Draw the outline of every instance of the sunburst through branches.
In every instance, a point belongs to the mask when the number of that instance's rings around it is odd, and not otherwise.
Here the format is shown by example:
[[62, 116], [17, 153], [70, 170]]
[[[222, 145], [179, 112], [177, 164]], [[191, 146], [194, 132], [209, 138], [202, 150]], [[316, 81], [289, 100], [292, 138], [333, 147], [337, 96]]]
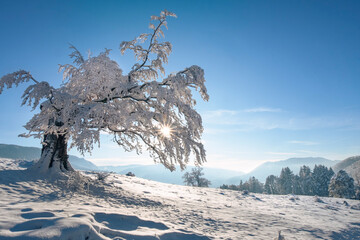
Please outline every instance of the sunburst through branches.
[[172, 136], [173, 128], [172, 130], [171, 126], [167, 125], [161, 125], [160, 130], [160, 134], [164, 137], [166, 138], [170, 138]]

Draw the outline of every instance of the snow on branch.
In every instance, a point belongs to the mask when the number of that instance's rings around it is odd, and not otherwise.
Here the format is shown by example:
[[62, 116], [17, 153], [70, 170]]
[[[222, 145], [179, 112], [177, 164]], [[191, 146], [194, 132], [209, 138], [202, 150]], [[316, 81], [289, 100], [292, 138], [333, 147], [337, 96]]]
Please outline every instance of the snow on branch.
[[5, 75], [0, 80], [0, 94], [1, 94], [6, 85], [7, 88], [12, 88], [13, 84], [14, 85], [17, 87], [20, 83], [27, 82], [31, 80], [36, 81], [34, 82], [38, 83], [32, 76], [29, 72], [22, 70], [21, 70]]
[[[196, 103], [193, 97], [194, 91], [198, 91], [205, 102], [209, 99], [205, 83], [204, 70], [195, 65], [161, 79], [158, 72], [165, 76], [165, 70], [163, 64], [167, 63], [172, 47], [170, 43], [160, 41], [164, 34], [162, 27], [167, 27], [167, 17], [176, 17], [176, 15], [165, 10], [158, 16], [151, 17], [150, 28], [153, 32], [141, 34], [132, 41], [122, 42], [120, 46], [122, 54], [126, 49], [134, 52], [137, 62], [128, 74], [124, 74], [118, 63], [110, 58], [108, 49], [96, 56], [89, 56], [86, 60], [75, 47], [71, 45], [72, 52], [69, 57], [74, 58], [73, 64], [60, 65], [59, 69], [63, 74], [64, 82], [61, 87], [54, 89], [46, 82], [36, 82], [27, 71], [20, 71], [2, 77], [0, 83], [0, 94], [5, 85], [9, 87], [33, 79], [35, 83], [27, 88], [23, 95], [23, 104], [31, 105], [33, 109], [40, 105], [42, 110], [32, 118], [25, 126], [28, 132], [22, 136], [42, 137], [48, 134], [61, 135], [70, 143], [70, 147], [76, 147], [80, 153], [91, 152], [95, 144], [100, 145], [100, 134], [104, 131], [114, 136], [114, 141], [128, 151], [135, 151], [140, 154], [143, 150], [147, 150], [155, 161], [161, 163], [170, 170], [174, 170], [178, 163], [183, 170], [192, 157], [196, 166], [206, 161], [205, 149], [201, 141], [203, 130], [201, 115], [194, 109]], [[147, 47], [142, 46], [147, 43]]]
[[70, 45], [70, 49], [74, 49], [73, 50], [69, 56], [71, 57], [69, 58], [74, 58], [73, 63], [79, 65], [83, 63], [84, 63], [84, 59], [82, 55], [78, 50], [76, 47], [71, 44]]
[[[127, 49], [132, 50], [135, 55], [135, 59], [140, 62], [135, 64], [134, 65], [128, 76], [130, 82], [133, 79], [142, 81], [151, 80], [155, 80], [158, 76], [158, 70], [161, 74], [165, 74], [165, 70], [162, 63], [168, 63], [168, 57], [172, 50], [172, 46], [170, 42], [165, 42], [161, 43], [157, 40], [164, 36], [164, 33], [162, 27], [167, 27], [167, 22], [166, 20], [168, 16], [172, 17], [176, 17], [176, 15], [166, 10], [165, 10], [160, 13], [160, 16], [152, 16], [150, 21], [158, 21], [157, 25], [150, 22], [149, 28], [154, 31], [150, 34], [146, 33], [140, 34], [140, 36], [131, 41], [123, 41], [120, 45], [120, 50], [123, 55]], [[141, 44], [144, 44], [148, 39], [150, 38], [147, 48], [143, 48]], [[150, 58], [151, 58], [150, 54], [156, 55], [151, 61]]]
[[39, 82], [39, 83], [31, 85], [25, 90], [22, 96], [23, 100], [22, 105], [28, 104], [26, 105], [31, 106], [33, 110], [37, 108], [41, 99], [49, 97], [53, 88], [50, 86], [48, 82]]

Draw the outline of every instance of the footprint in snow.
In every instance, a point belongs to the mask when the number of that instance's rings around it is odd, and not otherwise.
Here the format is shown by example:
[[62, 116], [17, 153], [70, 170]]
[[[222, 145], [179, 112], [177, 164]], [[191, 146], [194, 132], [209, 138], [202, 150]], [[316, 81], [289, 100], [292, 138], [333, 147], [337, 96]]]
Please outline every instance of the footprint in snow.
[[169, 229], [167, 226], [162, 223], [151, 221], [149, 221], [143, 220], [135, 216], [132, 216], [117, 214], [95, 213], [94, 217], [97, 222], [102, 223], [111, 229], [123, 230], [130, 231], [135, 230], [139, 227], [144, 227], [157, 229], [161, 230], [165, 230]]
[[12, 232], [26, 231], [40, 229], [48, 226], [53, 225], [54, 220], [42, 219], [35, 219], [37, 220], [32, 220], [25, 222], [24, 222], [17, 224], [9, 230]]
[[22, 212], [28, 212], [34, 210], [31, 208], [25, 208], [20, 211]]
[[22, 217], [25, 219], [43, 218], [45, 218], [54, 217], [55, 215], [53, 213], [49, 212], [30, 212], [32, 213], [27, 213], [21, 214], [21, 218]]

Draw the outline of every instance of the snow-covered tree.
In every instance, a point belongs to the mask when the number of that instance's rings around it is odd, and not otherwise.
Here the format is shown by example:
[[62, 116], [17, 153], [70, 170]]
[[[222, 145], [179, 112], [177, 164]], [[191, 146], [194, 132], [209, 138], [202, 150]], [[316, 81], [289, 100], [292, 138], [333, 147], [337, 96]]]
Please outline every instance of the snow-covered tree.
[[259, 193], [263, 193], [264, 191], [264, 184], [259, 181], [259, 180], [254, 177], [250, 177], [248, 181], [249, 183], [249, 190], [250, 192]]
[[348, 198], [353, 198], [355, 194], [354, 184], [354, 180], [343, 170], [341, 170], [331, 178], [329, 186], [329, 196], [333, 197]]
[[203, 168], [199, 167], [195, 167], [197, 168], [193, 168], [190, 173], [188, 172], [185, 173], [182, 178], [184, 179], [184, 183], [188, 186], [203, 187], [209, 187], [210, 184], [211, 186], [211, 182], [207, 179], [203, 177], [201, 177], [205, 174], [201, 171], [203, 171]]
[[20, 136], [41, 138], [43, 145], [41, 157], [35, 167], [43, 171], [53, 170], [59, 172], [73, 171], [68, 159], [67, 150], [73, 147], [77, 148], [80, 153], [91, 152], [95, 144], [100, 144], [100, 133], [105, 132], [113, 135], [114, 141], [128, 151], [136, 151], [139, 155], [144, 149], [149, 151], [155, 162], [161, 163], [170, 170], [174, 170], [177, 163], [183, 169], [189, 161], [190, 157], [194, 157], [195, 165], [200, 165], [206, 160], [204, 147], [200, 140], [203, 130], [201, 117], [194, 108], [196, 102], [193, 98], [192, 89], [198, 90], [202, 98], [207, 101], [209, 97], [205, 85], [204, 70], [194, 65], [178, 72], [165, 76], [164, 64], [168, 63], [168, 57], [172, 50], [171, 43], [160, 40], [164, 36], [163, 27], [167, 28], [167, 18], [177, 16], [165, 10], [158, 16], [152, 16], [149, 27], [152, 33], [144, 33], [130, 41], [125, 41], [120, 44], [121, 54], [128, 50], [133, 51], [137, 61], [126, 75], [116, 62], [110, 59], [108, 49], [96, 56], [89, 56], [85, 58], [73, 45], [70, 56], [73, 60], [73, 64], [60, 65], [60, 69], [63, 73], [64, 83], [58, 88], [54, 88], [46, 81], [39, 81], [28, 71], [22, 70], [3, 76], [0, 80], [0, 93], [5, 89], [27, 82], [33, 83], [24, 91], [22, 104], [41, 109], [25, 126], [28, 132]]
[[283, 168], [280, 174], [278, 183], [279, 183], [280, 194], [287, 194], [292, 193], [293, 189], [293, 185], [294, 175], [292, 171], [291, 171], [289, 167], [284, 167], [286, 168]]
[[298, 195], [300, 195], [304, 194], [302, 189], [301, 186], [301, 181], [299, 176], [298, 175], [294, 175], [293, 178], [293, 186], [292, 193]]
[[267, 177], [265, 182], [264, 189], [267, 194], [279, 194], [279, 179], [275, 175], [271, 175]]
[[312, 193], [313, 186], [312, 188], [313, 183], [312, 179], [312, 175], [310, 167], [304, 165], [304, 166], [301, 167], [299, 171], [299, 176], [297, 180], [298, 182], [300, 192], [296, 194], [311, 195]]
[[313, 190], [312, 191], [313, 195], [322, 196], [328, 196], [329, 192], [328, 188], [330, 183], [330, 181], [334, 174], [334, 171], [330, 167], [329, 170], [326, 166], [322, 165], [315, 165], [312, 176], [313, 182], [312, 186]]

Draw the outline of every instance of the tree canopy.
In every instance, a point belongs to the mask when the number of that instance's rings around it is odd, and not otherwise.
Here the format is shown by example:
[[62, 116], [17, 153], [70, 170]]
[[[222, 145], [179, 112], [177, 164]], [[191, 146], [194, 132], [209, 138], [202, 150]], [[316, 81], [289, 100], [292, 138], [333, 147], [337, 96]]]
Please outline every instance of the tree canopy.
[[63, 72], [63, 84], [58, 88], [54, 88], [46, 81], [39, 81], [27, 71], [20, 70], [2, 77], [0, 81], [0, 93], [6, 88], [17, 86], [21, 83], [28, 82], [33, 83], [24, 91], [22, 105], [28, 105], [35, 109], [40, 106], [41, 111], [33, 116], [25, 126], [28, 132], [20, 136], [42, 138], [44, 143], [44, 136], [51, 135], [64, 137], [66, 143], [70, 144], [69, 148], [76, 147], [80, 153], [91, 152], [95, 144], [100, 144], [100, 133], [105, 132], [113, 135], [113, 140], [127, 151], [135, 151], [139, 154], [145, 149], [149, 152], [154, 161], [161, 163], [170, 170], [174, 170], [177, 163], [183, 169], [189, 161], [190, 155], [194, 157], [196, 166], [206, 161], [204, 145], [200, 142], [203, 130], [202, 119], [194, 108], [196, 102], [193, 98], [193, 89], [199, 92], [203, 100], [207, 101], [209, 97], [205, 85], [204, 70], [198, 66], [194, 65], [178, 72], [165, 76], [164, 64], [168, 63], [168, 57], [172, 50], [171, 42], [161, 41], [164, 36], [163, 28], [167, 28], [167, 17], [177, 17], [174, 13], [164, 10], [157, 16], [152, 16], [149, 27], [152, 33], [144, 33], [130, 41], [125, 41], [120, 44], [120, 50], [123, 55], [125, 51], [132, 51], [137, 61], [129, 73], [124, 74], [118, 63], [109, 57], [110, 50], [108, 49], [96, 56], [89, 55], [86, 59], [74, 46], [71, 46], [73, 63], [61, 65], [59, 71]]

